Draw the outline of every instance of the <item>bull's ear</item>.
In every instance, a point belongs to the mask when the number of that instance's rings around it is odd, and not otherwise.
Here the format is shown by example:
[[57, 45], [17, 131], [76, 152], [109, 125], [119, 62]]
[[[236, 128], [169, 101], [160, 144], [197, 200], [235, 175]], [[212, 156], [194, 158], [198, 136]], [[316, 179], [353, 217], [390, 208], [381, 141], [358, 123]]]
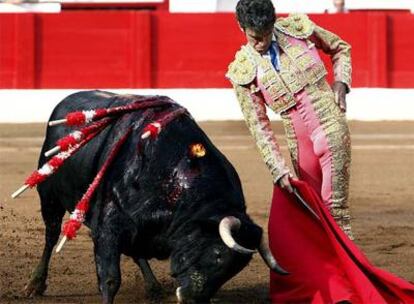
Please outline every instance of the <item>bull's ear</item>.
[[200, 219], [196, 221], [198, 226], [205, 231], [213, 232], [213, 233], [218, 231], [218, 226], [220, 222], [221, 218], [222, 217], [216, 216], [211, 216], [211, 217]]

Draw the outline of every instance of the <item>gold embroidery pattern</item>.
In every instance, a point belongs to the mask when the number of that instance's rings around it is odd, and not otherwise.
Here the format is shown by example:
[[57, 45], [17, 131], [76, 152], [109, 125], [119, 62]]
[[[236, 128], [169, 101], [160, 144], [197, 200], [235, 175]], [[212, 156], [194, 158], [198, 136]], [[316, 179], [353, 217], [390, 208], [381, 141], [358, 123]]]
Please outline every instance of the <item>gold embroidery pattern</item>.
[[325, 67], [323, 63], [317, 63], [317, 64], [311, 67], [306, 70], [305, 71], [306, 78], [308, 79], [309, 84], [314, 84], [323, 78], [327, 75], [327, 72]]
[[290, 153], [292, 165], [293, 165], [296, 174], [299, 178], [298, 153], [298, 148], [297, 137], [294, 128], [293, 123], [290, 117], [287, 113], [281, 113], [281, 116], [286, 136], [287, 143], [288, 145], [288, 149]]
[[335, 81], [339, 81], [343, 82], [348, 85], [348, 90], [351, 85], [352, 72], [351, 55], [351, 46], [336, 35], [318, 26], [315, 26], [313, 34], [310, 39], [318, 48], [322, 48], [324, 52], [331, 55], [332, 60], [333, 64], [334, 76]]
[[[281, 64], [281, 71], [277, 72], [271, 65], [270, 61], [264, 58], [249, 45], [247, 45], [242, 48], [244, 61], [255, 62], [255, 68], [261, 69], [262, 73], [259, 80], [264, 86], [269, 93], [273, 101], [270, 106], [277, 114], [287, 110], [296, 104], [293, 94], [297, 93], [301, 90], [308, 84], [312, 84], [317, 82], [325, 76], [327, 72], [322, 62], [318, 62], [309, 54], [307, 49], [299, 45], [291, 45], [284, 34], [276, 32], [279, 44], [283, 51], [280, 56]], [[240, 80], [232, 82], [239, 84], [244, 83]], [[232, 64], [230, 71], [237, 69]], [[229, 77], [233, 80], [238, 77]]]
[[315, 60], [315, 59], [309, 52], [309, 50], [300, 45], [291, 45], [284, 34], [277, 33], [278, 41], [281, 42], [280, 46], [283, 51], [281, 55], [281, 75], [283, 79], [289, 82], [291, 77], [296, 77], [296, 82], [292, 84], [290, 88], [292, 92], [296, 93], [306, 85], [315, 83], [326, 76], [327, 72], [323, 62]]
[[315, 64], [313, 57], [309, 54], [304, 52], [304, 53], [300, 55], [302, 56], [294, 57], [291, 55], [295, 60], [296, 65], [302, 70], [305, 70], [311, 67]]
[[257, 66], [255, 62], [249, 55], [246, 51], [244, 47], [235, 54], [235, 60], [229, 65], [228, 70], [226, 77], [230, 79], [234, 83], [241, 85], [246, 85], [250, 83], [255, 79], [257, 71]]
[[272, 175], [275, 184], [279, 179], [281, 177], [287, 173], [289, 173], [289, 169], [286, 165], [277, 143], [268, 118], [264, 102], [261, 96], [257, 94], [251, 94], [249, 89], [241, 86], [235, 85], [234, 88], [246, 123], [255, 141], [261, 155]]
[[294, 67], [293, 66], [289, 69], [283, 69], [280, 73], [280, 75], [283, 80], [291, 93], [296, 93], [303, 89], [306, 85], [307, 84], [304, 78], [302, 73]]
[[309, 19], [307, 15], [301, 14], [291, 14], [286, 18], [279, 18], [276, 22], [275, 27], [280, 31], [286, 34], [295, 38], [303, 39], [309, 37], [312, 33], [314, 29], [314, 23]]
[[270, 61], [262, 57], [258, 54], [252, 53], [258, 63], [259, 68], [264, 72], [260, 77], [259, 81], [262, 83], [266, 90], [272, 98], [273, 102], [270, 106], [274, 112], [279, 113], [284, 111], [290, 108], [296, 104], [296, 101], [293, 96], [292, 91], [293, 85], [296, 84], [295, 89], [300, 85], [300, 89], [304, 87], [305, 84], [298, 84], [296, 77], [292, 76], [290, 82], [283, 78], [282, 74], [278, 74], [275, 70], [271, 65]]
[[351, 155], [351, 145], [349, 129], [344, 115], [335, 102], [333, 93], [329, 86], [325, 85], [326, 90], [321, 90], [322, 84], [317, 87], [311, 85], [307, 90], [321, 125], [328, 140], [329, 149], [332, 155], [332, 199], [331, 214], [347, 235], [352, 238], [351, 226], [350, 221], [351, 221], [348, 204], [349, 186]]
[[299, 45], [293, 45], [292, 47], [285, 37], [286, 41], [283, 43], [284, 47], [283, 47], [289, 54], [292, 59], [295, 59], [303, 56], [307, 54], [306, 50], [302, 47]]

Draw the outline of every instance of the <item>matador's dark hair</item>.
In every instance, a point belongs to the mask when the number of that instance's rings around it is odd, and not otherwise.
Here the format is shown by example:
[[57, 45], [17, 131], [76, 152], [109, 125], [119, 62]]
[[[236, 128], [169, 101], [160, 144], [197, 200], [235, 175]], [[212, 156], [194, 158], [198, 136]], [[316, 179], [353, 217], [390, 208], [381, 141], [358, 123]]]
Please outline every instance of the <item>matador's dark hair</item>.
[[244, 30], [248, 28], [260, 33], [272, 28], [275, 22], [276, 18], [275, 13], [275, 9], [271, 0], [241, 0], [237, 3], [236, 10], [236, 16], [238, 21], [240, 25]]

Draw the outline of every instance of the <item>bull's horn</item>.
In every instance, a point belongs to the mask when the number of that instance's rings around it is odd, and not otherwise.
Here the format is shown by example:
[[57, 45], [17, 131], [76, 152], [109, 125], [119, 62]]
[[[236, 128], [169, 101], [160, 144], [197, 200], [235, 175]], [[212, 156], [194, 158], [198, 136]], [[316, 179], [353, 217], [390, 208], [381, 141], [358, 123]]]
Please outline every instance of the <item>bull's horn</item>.
[[232, 216], [228, 216], [223, 218], [220, 222], [219, 227], [219, 233], [224, 243], [231, 249], [244, 254], [252, 254], [256, 252], [255, 250], [248, 249], [238, 244], [234, 239], [231, 233], [232, 230], [237, 230], [240, 228], [241, 224], [240, 220], [237, 218]]
[[278, 264], [278, 263], [272, 254], [269, 247], [267, 242], [266, 241], [264, 236], [262, 236], [261, 242], [259, 248], [259, 252], [264, 261], [270, 269], [277, 273], [282, 275], [286, 275], [290, 273], [286, 271]]

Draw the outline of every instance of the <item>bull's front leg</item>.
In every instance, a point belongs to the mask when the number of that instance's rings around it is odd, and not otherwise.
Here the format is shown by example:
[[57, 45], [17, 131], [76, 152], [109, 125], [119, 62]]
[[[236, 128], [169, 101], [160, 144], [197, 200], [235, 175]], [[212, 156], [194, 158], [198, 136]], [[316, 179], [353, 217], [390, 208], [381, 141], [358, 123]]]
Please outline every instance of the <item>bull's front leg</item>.
[[99, 290], [100, 290], [102, 297], [102, 302], [105, 304], [112, 304], [115, 296], [119, 289], [121, 282], [120, 257], [121, 256], [119, 243], [120, 241], [120, 235], [122, 228], [122, 223], [115, 206], [110, 202], [104, 209], [104, 217], [98, 228], [93, 232], [95, 259]]
[[138, 258], [134, 258], [134, 260], [138, 265], [142, 273], [144, 281], [144, 284], [146, 295], [149, 299], [158, 299], [162, 298], [163, 294], [163, 290], [161, 285], [158, 281], [153, 272], [147, 260], [145, 259]]
[[42, 295], [47, 288], [46, 281], [48, 274], [49, 263], [52, 253], [52, 251], [58, 240], [61, 229], [61, 224], [65, 211], [58, 201], [52, 200], [49, 196], [44, 194], [43, 188], [40, 188], [39, 192], [41, 200], [41, 206], [42, 216], [46, 227], [45, 234], [45, 245], [41, 259], [36, 267], [33, 271], [30, 280], [24, 290], [25, 295], [29, 297], [35, 295]]

